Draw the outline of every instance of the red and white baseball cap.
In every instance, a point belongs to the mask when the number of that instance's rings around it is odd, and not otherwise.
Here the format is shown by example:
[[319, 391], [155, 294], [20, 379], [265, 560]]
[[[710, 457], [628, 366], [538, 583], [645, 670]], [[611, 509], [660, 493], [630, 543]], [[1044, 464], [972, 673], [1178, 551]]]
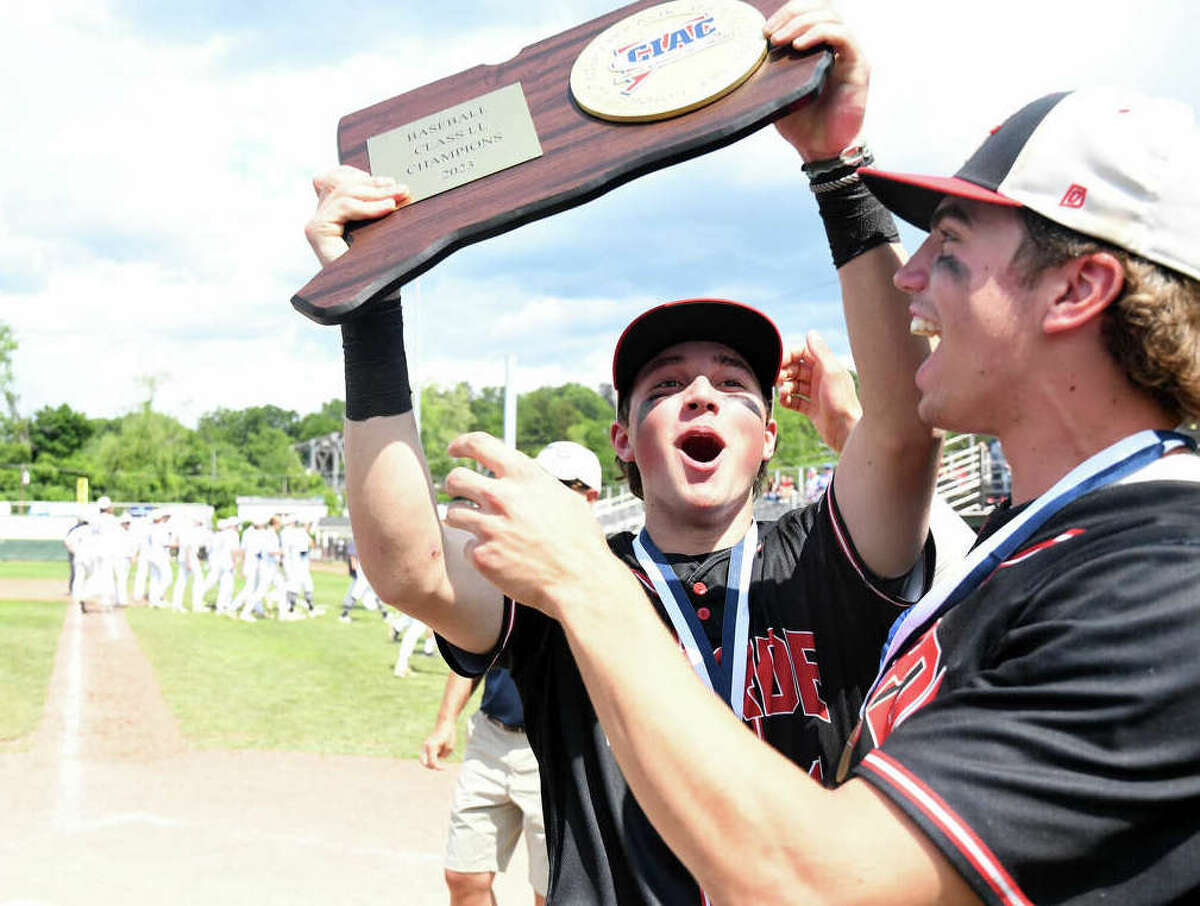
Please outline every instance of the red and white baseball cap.
[[1085, 89], [1048, 95], [1026, 105], [997, 128], [953, 177], [936, 177], [863, 168], [859, 174], [885, 207], [919, 228], [929, 230], [930, 217], [941, 200], [948, 195], [995, 204], [1029, 208], [1063, 226], [1104, 241], [1200, 281], [1200, 134], [1192, 109], [1185, 104], [1114, 89]]
[[619, 398], [628, 393], [643, 366], [665, 349], [676, 344], [692, 341], [709, 341], [723, 344], [737, 351], [752, 369], [760, 384], [765, 398], [769, 401], [782, 359], [782, 342], [778, 329], [770, 318], [753, 307], [729, 300], [701, 298], [676, 301], [657, 306], [641, 314], [627, 326], [617, 343], [613, 361], [613, 385]]

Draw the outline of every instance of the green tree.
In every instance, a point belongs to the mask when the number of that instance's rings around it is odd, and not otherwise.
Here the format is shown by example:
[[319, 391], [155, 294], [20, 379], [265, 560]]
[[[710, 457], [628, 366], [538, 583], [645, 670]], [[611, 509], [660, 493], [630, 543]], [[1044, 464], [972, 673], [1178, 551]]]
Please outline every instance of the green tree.
[[521, 396], [517, 409], [518, 432], [518, 447], [528, 453], [535, 453], [543, 446], [556, 440], [572, 439], [572, 428], [592, 422], [602, 422], [606, 431], [614, 415], [611, 405], [596, 391], [576, 383], [570, 383], [556, 387], [543, 387]]
[[282, 409], [273, 405], [265, 405], [236, 410], [220, 408], [202, 416], [196, 430], [206, 438], [227, 440], [240, 447], [247, 445], [255, 435], [273, 428], [293, 439], [297, 439], [299, 419], [295, 411]]
[[421, 395], [421, 442], [431, 474], [437, 482], [441, 482], [449, 471], [461, 461], [451, 459], [445, 450], [452, 439], [472, 429], [471, 394], [469, 385], [463, 381], [452, 388], [444, 389], [432, 384], [423, 388]]
[[814, 427], [807, 417], [799, 413], [776, 405], [774, 413], [778, 426], [778, 434], [775, 455], [769, 466], [779, 468], [812, 465], [836, 459], [836, 455], [822, 443]]
[[[273, 495], [319, 493], [324, 486], [319, 476], [309, 474], [293, 446], [302, 421], [294, 411], [268, 405], [236, 410], [221, 408], [201, 416], [197, 426], [193, 455], [188, 464], [200, 487], [208, 486], [225, 501], [238, 494]], [[330, 401], [318, 414], [331, 418], [341, 405], [340, 401]], [[215, 453], [217, 463], [215, 469], [212, 462]], [[342, 426], [338, 420], [336, 430]]]
[[143, 500], [154, 501], [180, 498], [185, 485], [179, 467], [186, 452], [189, 440], [189, 430], [172, 417], [152, 411], [148, 406], [123, 418], [117, 431], [105, 433], [95, 438], [84, 449], [84, 459], [91, 467], [91, 483], [96, 492], [127, 500]]
[[617, 481], [619, 475], [609, 439], [609, 429], [615, 414], [612, 404], [595, 390], [576, 383], [569, 383], [560, 386], [539, 388], [520, 397], [517, 413], [518, 429], [518, 448], [529, 455], [535, 455], [547, 444], [557, 440], [569, 440], [582, 444], [595, 452], [602, 464], [606, 485]]
[[470, 400], [471, 422], [469, 430], [486, 432], [500, 438], [503, 433], [503, 419], [504, 391], [502, 387], [487, 387], [477, 393], [473, 393]]
[[343, 400], [333, 399], [323, 404], [318, 412], [306, 414], [298, 420], [294, 437], [301, 441], [342, 431], [345, 415], [345, 404]]
[[93, 425], [84, 413], [75, 411], [64, 402], [57, 407], [45, 406], [36, 412], [31, 422], [29, 434], [33, 460], [48, 456], [58, 458], [68, 457], [80, 450], [93, 433]]

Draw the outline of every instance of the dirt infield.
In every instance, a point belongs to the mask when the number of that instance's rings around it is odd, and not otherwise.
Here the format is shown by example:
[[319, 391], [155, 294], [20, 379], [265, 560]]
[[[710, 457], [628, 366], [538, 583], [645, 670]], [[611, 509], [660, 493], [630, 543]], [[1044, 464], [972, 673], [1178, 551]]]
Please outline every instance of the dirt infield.
[[[27, 752], [0, 753], [0, 801], [7, 805], [0, 827], [0, 906], [194, 904], [430, 906], [447, 902], [440, 866], [450, 798], [457, 769], [431, 773], [412, 761], [281, 752], [200, 751], [189, 748], [160, 693], [150, 666], [122, 612], [81, 614], [63, 599], [66, 615], [57, 653], [46, 712]], [[497, 878], [496, 894], [503, 905], [531, 903], [522, 846], [508, 873]], [[61, 596], [61, 581], [31, 580], [22, 595], [41, 599]], [[12, 582], [5, 582], [5, 596], [16, 596]]]
[[66, 584], [63, 579], [4, 579], [0, 594], [4, 599], [13, 600], [39, 601], [46, 600], [65, 600]]

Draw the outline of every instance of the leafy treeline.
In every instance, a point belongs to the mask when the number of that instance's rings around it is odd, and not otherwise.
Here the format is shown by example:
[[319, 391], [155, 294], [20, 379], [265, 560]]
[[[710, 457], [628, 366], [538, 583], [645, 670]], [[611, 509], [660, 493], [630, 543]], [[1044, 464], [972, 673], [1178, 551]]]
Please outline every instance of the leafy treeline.
[[[154, 381], [149, 381], [149, 398], [136, 410], [118, 418], [90, 418], [65, 403], [43, 407], [28, 418], [20, 416], [12, 390], [11, 353], [15, 346], [8, 328], [0, 323], [0, 393], [6, 408], [0, 415], [0, 499], [73, 500], [78, 476], [87, 476], [93, 499], [104, 493], [117, 500], [207, 502], [222, 514], [234, 512], [237, 495], [307, 496], [324, 494], [334, 510], [338, 502], [319, 476], [309, 472], [296, 444], [341, 430], [345, 403], [335, 399], [304, 415], [272, 405], [216, 410], [203, 415], [193, 430], [153, 408]], [[574, 383], [542, 388], [520, 396], [517, 408], [517, 445], [531, 456], [551, 441], [569, 438], [597, 452], [610, 487], [620, 479], [608, 438], [614, 410], [610, 386], [601, 392]], [[494, 386], [476, 391], [464, 381], [452, 387], [425, 386], [421, 395], [422, 440], [431, 471], [438, 483], [455, 464], [445, 452], [450, 440], [464, 431], [482, 430], [500, 437], [503, 430], [503, 390]], [[807, 419], [795, 413], [777, 410], [781, 437], [772, 467], [785, 468], [816, 463], [828, 456]], [[28, 471], [30, 483], [21, 489], [21, 472]]]
[[[56, 407], [46, 406], [19, 424], [8, 418], [0, 451], [0, 497], [11, 500], [23, 495], [26, 499], [73, 500], [78, 476], [87, 476], [93, 498], [103, 493], [123, 501], [175, 501], [212, 503], [221, 514], [234, 512], [237, 495], [294, 496], [319, 496], [327, 491], [320, 477], [307, 471], [293, 446], [297, 441], [341, 428], [342, 402], [330, 401], [318, 412], [299, 418], [295, 412], [268, 405], [239, 410], [219, 409], [203, 416], [194, 430], [145, 404], [134, 412], [115, 419], [91, 418], [63, 403]], [[30, 483], [20, 492], [21, 471], [29, 472]]]

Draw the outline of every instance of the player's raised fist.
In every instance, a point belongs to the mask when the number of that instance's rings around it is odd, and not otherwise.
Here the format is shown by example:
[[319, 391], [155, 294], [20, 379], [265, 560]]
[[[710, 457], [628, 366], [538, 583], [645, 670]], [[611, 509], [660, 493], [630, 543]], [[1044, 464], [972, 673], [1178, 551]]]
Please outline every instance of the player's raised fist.
[[854, 35], [837, 11], [827, 3], [791, 0], [769, 17], [764, 26], [764, 32], [772, 46], [790, 46], [803, 52], [825, 44], [835, 52], [835, 63], [820, 94], [815, 100], [776, 122], [779, 133], [795, 147], [806, 161], [832, 158], [857, 141], [860, 135], [866, 107], [870, 75], [870, 67]]

